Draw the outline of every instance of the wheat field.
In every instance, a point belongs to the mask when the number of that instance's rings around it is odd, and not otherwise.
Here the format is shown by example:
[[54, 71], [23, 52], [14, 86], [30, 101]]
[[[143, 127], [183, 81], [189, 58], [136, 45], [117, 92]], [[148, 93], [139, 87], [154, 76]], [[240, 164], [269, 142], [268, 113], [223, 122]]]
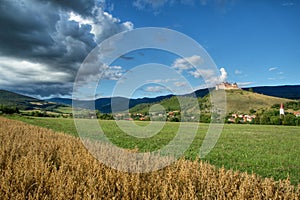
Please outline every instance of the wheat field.
[[78, 138], [20, 122], [0, 117], [0, 199], [300, 199], [300, 185], [296, 187], [290, 184], [289, 180], [275, 181], [271, 179], [265, 179], [253, 174], [242, 173], [215, 167], [207, 163], [198, 160], [194, 161], [180, 160], [163, 169], [149, 173], [128, 173], [117, 171], [102, 164], [87, 151]]

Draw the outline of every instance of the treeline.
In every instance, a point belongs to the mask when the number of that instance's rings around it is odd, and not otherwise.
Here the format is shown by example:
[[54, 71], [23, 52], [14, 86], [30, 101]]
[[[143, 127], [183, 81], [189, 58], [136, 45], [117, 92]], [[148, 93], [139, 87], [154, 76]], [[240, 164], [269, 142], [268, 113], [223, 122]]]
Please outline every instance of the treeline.
[[4, 114], [9, 114], [20, 113], [19, 109], [15, 106], [8, 106], [1, 104], [0, 107], [0, 115], [1, 113]]
[[18, 114], [26, 116], [41, 117], [51, 117], [55, 118], [62, 117], [66, 118], [68, 117], [72, 117], [72, 114], [54, 113], [48, 112], [50, 111], [42, 110], [36, 110], [23, 112], [19, 110], [20, 109], [16, 106], [10, 106], [1, 104], [0, 107], [0, 114]]
[[37, 111], [25, 112], [21, 113], [21, 114], [26, 116], [41, 117], [48, 117], [57, 118], [61, 117], [65, 118], [72, 117], [72, 114], [55, 113], [51, 113], [44, 110], [45, 111], [41, 111], [35, 110]]
[[112, 114], [105, 113], [101, 113], [98, 111], [96, 111], [97, 118], [103, 120], [114, 120], [114, 118]]
[[[252, 121], [243, 122], [243, 118], [236, 118], [234, 122], [230, 122], [228, 119], [233, 116], [229, 115], [225, 118], [225, 123], [246, 123], [250, 124], [273, 125], [281, 125], [296, 126], [300, 126], [300, 117], [296, 117], [294, 113], [286, 111], [285, 115], [280, 115], [279, 112], [280, 104], [274, 104], [270, 109], [257, 111], [253, 109], [249, 109], [249, 113], [256, 116]], [[156, 118], [152, 116], [153, 120], [159, 121], [164, 120], [174, 122], [187, 121], [185, 122], [193, 121], [197, 121], [198, 118], [201, 123], [219, 122], [222, 123], [223, 121], [219, 119], [220, 117], [215, 114], [211, 115], [211, 113], [203, 113], [199, 116], [189, 116], [188, 113], [184, 113], [185, 118], [182, 118], [180, 110], [178, 111], [174, 111], [170, 108], [168, 108], [166, 114], [166, 118]], [[0, 114], [13, 114], [15, 113], [28, 116], [41, 117], [58, 117], [71, 118], [73, 117], [72, 113], [67, 114], [61, 113], [55, 113], [49, 112], [45, 110], [37, 110], [33, 111], [21, 112], [20, 111], [17, 106], [11, 106], [0, 104]], [[80, 113], [76, 117], [82, 118], [97, 118], [103, 120], [115, 120], [113, 114], [101, 113], [100, 111], [92, 112], [88, 110], [84, 110]], [[132, 118], [132, 120], [141, 120], [146, 121], [150, 120], [149, 112], [145, 111], [142, 116], [136, 114], [132, 114], [127, 116], [125, 115], [121, 117], [122, 119], [127, 118]], [[284, 104], [285, 110], [292, 111], [296, 111], [300, 110], [300, 102], [295, 101], [291, 101]], [[200, 101], [201, 109], [206, 109], [208, 108], [206, 104]]]
[[[274, 104], [271, 108], [270, 110], [264, 110], [260, 113], [255, 114], [257, 115], [257, 116], [254, 121], [255, 124], [274, 125], [283, 125], [296, 126], [300, 126], [300, 117], [297, 117], [293, 114], [295, 113], [285, 112], [285, 115], [281, 115], [279, 114], [280, 104]], [[287, 110], [291, 110], [296, 111], [300, 110], [300, 102], [298, 101], [290, 101], [292, 102], [288, 102], [284, 103], [284, 109]]]
[[[257, 111], [253, 109], [250, 109], [249, 112], [251, 115], [255, 115], [256, 116], [253, 120], [252, 122], [243, 122], [241, 118], [236, 118], [235, 123], [248, 123], [252, 124], [271, 125], [281, 125], [296, 126], [300, 126], [300, 117], [298, 117], [293, 113], [285, 111], [285, 115], [280, 115], [279, 111], [280, 107], [280, 104], [275, 104], [268, 110], [263, 110]], [[284, 109], [287, 110], [291, 110], [296, 111], [300, 110], [300, 102], [295, 101], [291, 101], [291, 102], [284, 103]]]
[[[296, 111], [300, 110], [300, 101], [293, 101], [285, 103], [284, 104], [284, 108], [286, 109], [290, 109]], [[280, 104], [274, 104], [272, 107], [272, 108], [277, 109], [279, 109], [280, 108]]]
[[271, 125], [283, 125], [296, 126], [300, 126], [300, 117], [296, 117], [293, 113], [285, 113], [285, 115], [279, 115], [279, 111], [275, 109], [271, 109], [263, 112], [257, 115], [253, 122], [254, 124]]

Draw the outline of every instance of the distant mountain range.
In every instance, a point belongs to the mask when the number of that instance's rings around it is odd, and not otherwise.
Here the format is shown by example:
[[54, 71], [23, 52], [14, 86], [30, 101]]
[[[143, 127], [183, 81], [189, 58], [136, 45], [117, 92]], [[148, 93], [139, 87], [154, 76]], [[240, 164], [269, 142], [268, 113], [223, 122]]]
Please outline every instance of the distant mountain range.
[[[175, 95], [167, 95], [165, 96], [161, 96], [153, 98], [149, 98], [145, 97], [145, 98], [134, 99], [130, 99], [123, 97], [102, 98], [96, 99], [95, 102], [93, 101], [84, 100], [80, 101], [76, 101], [76, 105], [77, 105], [82, 108], [93, 109], [88, 106], [95, 104], [95, 108], [99, 110], [100, 112], [105, 113], [111, 113], [112, 111], [111, 107], [111, 103], [114, 102], [114, 110], [120, 112], [125, 110], [128, 109], [128, 104], [130, 108], [135, 106], [139, 104], [159, 102], [165, 99], [167, 99]], [[60, 103], [58, 104], [72, 105], [72, 99], [66, 98], [50, 98], [52, 99], [47, 99], [47, 101], [51, 102]]]
[[[32, 109], [42, 109], [52, 108], [56, 106], [63, 105], [72, 105], [72, 99], [68, 98], [54, 98], [43, 100], [41, 100], [23, 95], [18, 94], [4, 90], [0, 90], [0, 105], [15, 105], [21, 109], [27, 110]], [[150, 104], [163, 101], [169, 99], [175, 95], [167, 95], [153, 98], [149, 98], [129, 99], [122, 97], [100, 98], [95, 101], [95, 108], [104, 113], [112, 113], [111, 104], [112, 100], [116, 105], [122, 105], [116, 108], [117, 111], [121, 111], [126, 110], [128, 106], [122, 106], [128, 104], [130, 109], [140, 104]], [[284, 98], [295, 100], [296, 99], [300, 99], [300, 85], [296, 85], [292, 86], [276, 86], [254, 87], [251, 88], [255, 93], [263, 94], [269, 96]], [[209, 89], [202, 89], [194, 92], [199, 99], [205, 96], [209, 93]], [[78, 105], [83, 108], [87, 108], [86, 105], [89, 105], [90, 101], [77, 101]], [[192, 92], [191, 94], [182, 95], [185, 96], [192, 96]], [[243, 88], [245, 90], [250, 90], [250, 88]]]

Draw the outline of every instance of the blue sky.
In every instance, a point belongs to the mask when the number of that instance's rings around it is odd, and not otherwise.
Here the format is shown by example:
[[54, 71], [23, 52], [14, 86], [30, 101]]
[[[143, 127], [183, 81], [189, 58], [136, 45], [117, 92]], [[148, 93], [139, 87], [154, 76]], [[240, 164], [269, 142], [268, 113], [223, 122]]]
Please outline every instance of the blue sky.
[[[122, 19], [130, 21], [134, 23], [135, 28], [146, 27], [163, 27], [172, 29], [181, 32], [194, 39], [205, 48], [216, 64], [218, 68], [224, 68], [227, 73], [227, 81], [232, 82], [237, 82], [241, 86], [245, 87], [275, 85], [294, 85], [300, 83], [299, 78], [300, 70], [299, 65], [300, 57], [300, 20], [300, 8], [296, 1], [213, 1], [203, 2], [199, 1], [173, 2], [166, 1], [157, 6], [149, 1], [141, 1], [142, 7], [133, 6], [131, 1], [124, 1], [128, 3], [119, 4], [113, 1], [113, 8], [112, 13]], [[174, 61], [174, 57], [169, 57], [169, 63], [164, 59], [159, 61], [169, 66]], [[144, 61], [150, 62], [151, 59], [148, 59], [143, 56]], [[131, 56], [138, 60], [140, 56]], [[125, 60], [123, 66], [128, 65]]]
[[[25, 1], [21, 0], [15, 1], [4, 0], [0, 9], [0, 23], [2, 27], [0, 34], [0, 40], [2, 44], [0, 48], [0, 89], [5, 89], [43, 98], [60, 96], [65, 97], [71, 97], [75, 77], [84, 59], [96, 45], [117, 33], [145, 27], [158, 27], [167, 28], [178, 31], [190, 37], [203, 46], [218, 68], [223, 70], [220, 74], [223, 80], [237, 83], [244, 87], [275, 85], [295, 85], [300, 84], [299, 78], [300, 70], [300, 2], [293, 0], [246, 1], [238, 0], [138, 0], [128, 1], [106, 0], [92, 0], [71, 2], [67, 1], [63, 2], [39, 1], [33, 0]], [[176, 62], [180, 57], [171, 53], [155, 50], [146, 49], [132, 52], [118, 59], [108, 68], [109, 70], [101, 80], [97, 93], [98, 97], [110, 96], [118, 80], [133, 68], [139, 65], [152, 62], [161, 63], [173, 69]], [[139, 87], [132, 96], [135, 97], [164, 95], [170, 92], [163, 88], [163, 81], [153, 83]], [[190, 71], [182, 74], [195, 90], [203, 86], [203, 80]], [[180, 81], [170, 79], [174, 85], [180, 86]], [[191, 55], [185, 59], [193, 59]], [[155, 81], [155, 76], [150, 78]]]
[[219, 68], [224, 67], [228, 73], [228, 80], [235, 82], [254, 82], [250, 86], [261, 85], [299, 84], [300, 64], [300, 20], [300, 5], [292, 1], [226, 1], [223, 5], [213, 2], [202, 5], [200, 1], [195, 1], [191, 4], [175, 3], [170, 5], [166, 3], [164, 6], [154, 9], [149, 3], [145, 9], [140, 9], [131, 6], [130, 0], [128, 4], [115, 4], [113, 13], [123, 19], [132, 21], [136, 28], [148, 26], [163, 27], [170, 28], [181, 32], [191, 37], [201, 44], [211, 56]]

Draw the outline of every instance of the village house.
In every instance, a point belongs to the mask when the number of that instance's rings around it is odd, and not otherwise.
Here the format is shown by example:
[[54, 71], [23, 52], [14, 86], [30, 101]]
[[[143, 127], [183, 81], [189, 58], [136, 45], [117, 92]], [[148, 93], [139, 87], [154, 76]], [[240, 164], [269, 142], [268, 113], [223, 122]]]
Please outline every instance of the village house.
[[228, 122], [235, 123], [237, 118], [240, 119], [240, 122], [244, 122], [244, 123], [248, 122], [252, 122], [256, 117], [256, 115], [249, 115], [245, 114], [247, 115], [241, 114], [232, 114], [230, 118], [228, 118]]
[[256, 117], [256, 115], [244, 115], [243, 119], [245, 123], [246, 122], [252, 122]]
[[300, 111], [296, 111], [298, 112], [294, 112], [294, 114], [296, 117], [300, 117]]
[[129, 121], [133, 121], [134, 119], [130, 117], [128, 118], [124, 118], [124, 120]]
[[173, 116], [181, 112], [177, 110], [174, 111], [171, 111], [166, 114], [169, 116]]

